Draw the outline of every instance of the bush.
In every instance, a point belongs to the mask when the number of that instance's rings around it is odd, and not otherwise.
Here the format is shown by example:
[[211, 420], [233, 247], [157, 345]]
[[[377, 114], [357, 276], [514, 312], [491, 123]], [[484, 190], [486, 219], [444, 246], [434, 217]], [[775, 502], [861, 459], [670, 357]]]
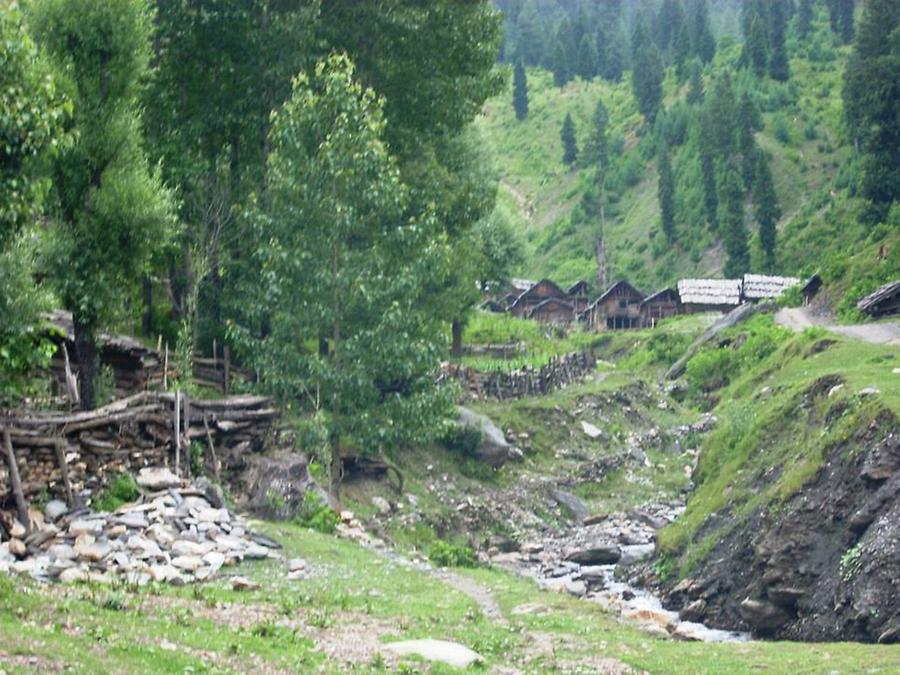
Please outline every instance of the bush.
[[774, 117], [773, 124], [773, 134], [778, 141], [786, 145], [791, 143], [792, 139], [790, 127], [788, 120], [784, 115], [779, 114]]
[[340, 515], [322, 501], [318, 494], [312, 491], [307, 491], [304, 496], [303, 502], [294, 519], [297, 524], [325, 534], [333, 534], [340, 522]]
[[476, 456], [478, 447], [481, 441], [482, 436], [478, 429], [454, 424], [450, 424], [442, 435], [440, 439], [441, 444], [449, 451], [460, 455], [467, 458], [471, 458]]
[[140, 495], [140, 490], [133, 477], [129, 474], [119, 474], [111, 479], [107, 486], [93, 501], [92, 506], [95, 511], [102, 512], [110, 512], [114, 511], [123, 504], [135, 501]]
[[427, 553], [429, 560], [439, 567], [467, 567], [469, 568], [477, 566], [477, 561], [474, 549], [468, 546], [462, 545], [456, 545], [439, 539], [429, 546]]

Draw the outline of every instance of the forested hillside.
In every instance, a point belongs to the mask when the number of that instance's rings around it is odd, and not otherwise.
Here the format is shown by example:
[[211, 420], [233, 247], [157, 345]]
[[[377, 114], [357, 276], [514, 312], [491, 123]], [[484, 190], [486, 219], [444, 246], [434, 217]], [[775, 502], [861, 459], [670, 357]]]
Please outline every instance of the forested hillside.
[[[511, 89], [489, 101], [477, 125], [494, 155], [501, 186], [497, 212], [525, 234], [526, 262], [519, 271], [526, 277], [548, 276], [566, 285], [584, 277], [598, 287], [598, 246], [601, 242], [606, 282], [625, 277], [648, 292], [692, 275], [738, 275], [747, 271], [801, 275], [821, 271], [845, 313], [856, 298], [897, 274], [900, 224], [897, 212], [888, 212], [892, 200], [889, 176], [896, 174], [897, 160], [872, 133], [857, 111], [890, 117], [888, 100], [898, 78], [884, 80], [877, 100], [863, 106], [867, 89], [859, 84], [861, 52], [885, 51], [886, 27], [875, 25], [891, 12], [887, 2], [704, 2], [668, 0], [660, 3], [496, 2], [505, 13], [504, 61], [526, 66], [514, 80], [528, 111], [515, 108]], [[563, 127], [568, 115], [574, 124], [575, 158], [565, 158]]]

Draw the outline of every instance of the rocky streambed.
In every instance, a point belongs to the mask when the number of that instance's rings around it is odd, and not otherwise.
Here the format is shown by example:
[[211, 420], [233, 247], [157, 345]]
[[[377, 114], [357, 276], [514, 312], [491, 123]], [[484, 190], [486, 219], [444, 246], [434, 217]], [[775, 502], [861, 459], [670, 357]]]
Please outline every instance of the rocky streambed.
[[598, 604], [627, 621], [638, 625], [645, 630], [682, 639], [708, 642], [747, 641], [750, 634], [709, 628], [686, 614], [664, 609], [661, 599], [651, 591], [629, 580], [629, 569], [655, 555], [655, 531], [673, 521], [685, 508], [678, 503], [652, 505], [624, 513], [590, 517], [580, 525], [542, 539], [525, 542], [515, 550], [495, 553], [491, 558], [492, 563], [518, 573], [535, 578], [542, 588], [570, 594]]
[[[220, 491], [203, 478], [192, 484], [184, 482], [166, 469], [144, 469], [136, 479], [144, 492], [138, 501], [124, 505], [111, 513], [96, 513], [87, 508], [70, 510], [64, 502], [50, 501], [43, 510], [30, 509], [28, 530], [16, 520], [9, 527], [11, 538], [0, 545], [0, 572], [26, 574], [43, 581], [110, 583], [116, 581], [142, 586], [152, 581], [179, 585], [208, 580], [244, 560], [280, 557], [278, 543], [263, 535], [251, 531], [246, 522], [226, 508]], [[285, 561], [287, 578], [300, 578], [310, 572], [304, 560]], [[239, 590], [254, 586], [253, 582], [238, 576], [232, 576], [232, 586]]]

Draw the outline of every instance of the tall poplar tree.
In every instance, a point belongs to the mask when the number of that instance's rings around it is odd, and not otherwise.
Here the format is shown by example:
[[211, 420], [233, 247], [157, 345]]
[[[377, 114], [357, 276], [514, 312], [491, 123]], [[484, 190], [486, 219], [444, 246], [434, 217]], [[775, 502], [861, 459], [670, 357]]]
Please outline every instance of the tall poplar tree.
[[[267, 201], [257, 210], [255, 260], [260, 270], [254, 303], [255, 310], [270, 317], [270, 331], [263, 340], [240, 334], [261, 373], [263, 386], [282, 396], [308, 402], [326, 427], [331, 457], [332, 494], [337, 495], [341, 478], [341, 458], [350, 447], [367, 453], [425, 440], [450, 402], [434, 385], [434, 369], [444, 346], [440, 320], [424, 300], [425, 290], [445, 268], [441, 247], [429, 243], [427, 213], [410, 220], [406, 214], [408, 193], [401, 181], [398, 167], [382, 139], [386, 126], [382, 101], [355, 81], [353, 68], [346, 56], [333, 55], [318, 63], [312, 76], [297, 76], [291, 97], [273, 116]], [[313, 347], [323, 334], [329, 336], [327, 355]]]
[[513, 86], [513, 106], [517, 120], [522, 120], [526, 118], [528, 113], [528, 102], [527, 75], [524, 65], [521, 59], [516, 62], [514, 71]]
[[166, 242], [172, 223], [172, 199], [156, 174], [150, 171], [142, 145], [139, 98], [150, 56], [152, 13], [146, 0], [46, 0], [31, 6], [31, 20], [36, 36], [66, 81], [65, 89], [73, 99], [75, 141], [54, 160], [54, 179], [58, 201], [50, 258], [61, 299], [73, 314], [75, 347], [80, 369], [80, 398], [83, 409], [93, 408], [96, 401], [94, 381], [97, 370], [96, 331], [110, 322], [147, 269], [153, 251]]

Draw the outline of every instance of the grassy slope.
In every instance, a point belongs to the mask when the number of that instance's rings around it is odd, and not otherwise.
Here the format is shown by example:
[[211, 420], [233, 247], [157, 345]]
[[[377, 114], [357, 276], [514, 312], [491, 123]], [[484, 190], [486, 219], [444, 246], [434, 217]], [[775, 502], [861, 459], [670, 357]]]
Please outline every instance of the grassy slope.
[[[216, 582], [192, 589], [110, 589], [83, 585], [59, 590], [17, 580], [0, 579], [0, 665], [8, 672], [42, 672], [65, 665], [75, 672], [342, 672], [392, 672], [378, 656], [365, 657], [365, 643], [374, 635], [375, 642], [426, 636], [460, 641], [481, 652], [488, 667], [513, 666], [528, 672], [581, 672], [612, 658], [651, 673], [737, 673], [760, 669], [769, 672], [853, 672], [864, 662], [868, 672], [888, 672], [900, 656], [900, 647], [847, 644], [814, 645], [777, 643], [707, 645], [659, 639], [618, 623], [590, 603], [537, 590], [531, 581], [486, 568], [466, 573], [495, 597], [509, 625], [485, 617], [470, 598], [427, 574], [399, 566], [360, 546], [290, 526], [272, 525], [265, 528], [284, 542], [288, 556], [302, 555], [318, 569], [317, 577], [297, 582], [283, 581], [284, 571], [273, 562], [243, 565], [238, 571], [263, 584], [261, 590], [237, 593]], [[551, 611], [542, 614], [514, 615], [511, 609], [526, 602], [539, 602]], [[327, 656], [323, 650], [362, 655], [365, 660], [352, 664]], [[404, 672], [420, 672], [409, 661]], [[431, 673], [452, 672], [447, 668], [433, 667]]]
[[[720, 275], [723, 256], [720, 246], [702, 229], [685, 230], [682, 223], [680, 243], [672, 248], [658, 246], [655, 258], [653, 242], [659, 219], [655, 160], [641, 161], [637, 144], [641, 119], [636, 110], [628, 79], [616, 84], [597, 79], [591, 82], [576, 80], [560, 89], [553, 86], [551, 73], [529, 70], [530, 115], [522, 122], [515, 120], [508, 91], [488, 102], [478, 124], [494, 153], [502, 185], [499, 208], [511, 215], [529, 241], [527, 261], [521, 273], [537, 278], [547, 275], [565, 284], [581, 278], [596, 281], [596, 263], [593, 256], [596, 224], [571, 226], [569, 217], [591, 179], [592, 169], [567, 169], [561, 162], [562, 150], [559, 132], [564, 115], [571, 112], [581, 139], [590, 125], [590, 116], [599, 98], [610, 111], [610, 137], [623, 136], [626, 157], [633, 154], [641, 168], [636, 184], [625, 188], [606, 227], [609, 278], [627, 277], [647, 292], [690, 275]], [[861, 204], [848, 196], [847, 184], [851, 149], [842, 136], [841, 82], [848, 48], [840, 48], [831, 62], [792, 58], [792, 78], [786, 87], [768, 81], [760, 88], [760, 99], [782, 101], [763, 114], [765, 129], [757, 135], [759, 145], [770, 155], [773, 174], [782, 209], [779, 271], [799, 275], [821, 269], [840, 295], [859, 278], [873, 275], [872, 265], [882, 242], [890, 252], [900, 248], [900, 232], [885, 226], [875, 233], [857, 222]], [[670, 73], [665, 83], [667, 105], [684, 94]], [[734, 43], [716, 57], [719, 62], [734, 62], [740, 50]], [[875, 270], [878, 280], [890, 276], [889, 266], [898, 264], [896, 257]], [[680, 184], [697, 181], [696, 173], [679, 173], [676, 161], [676, 177]], [[861, 293], [878, 282], [874, 279], [856, 290]], [[754, 260], [758, 260], [758, 247], [753, 239]], [[856, 258], [846, 260], [851, 250]]]
[[[686, 574], [703, 559], [719, 539], [758, 509], [775, 509], [815, 475], [831, 447], [846, 447], [846, 452], [856, 451], [854, 438], [885, 409], [900, 418], [900, 377], [893, 373], [899, 362], [896, 347], [874, 345], [828, 335], [816, 328], [795, 336], [771, 325], [770, 317], [755, 319], [752, 329], [773, 338], [776, 349], [760, 360], [750, 355], [741, 363], [733, 362], [727, 367], [735, 378], [716, 394], [719, 401], [715, 411], [720, 423], [704, 445], [697, 476], [697, 487], [689, 499], [686, 512], [673, 525], [660, 533], [660, 549], [678, 558], [680, 574]], [[874, 386], [879, 393], [862, 397], [859, 392]], [[844, 386], [833, 394], [825, 396], [837, 381]], [[823, 351], [816, 351], [824, 340], [835, 340]], [[819, 382], [829, 382], [823, 392], [813, 388]], [[737, 327], [731, 334], [747, 333], [747, 327]], [[716, 348], [705, 350], [708, 356]]]

